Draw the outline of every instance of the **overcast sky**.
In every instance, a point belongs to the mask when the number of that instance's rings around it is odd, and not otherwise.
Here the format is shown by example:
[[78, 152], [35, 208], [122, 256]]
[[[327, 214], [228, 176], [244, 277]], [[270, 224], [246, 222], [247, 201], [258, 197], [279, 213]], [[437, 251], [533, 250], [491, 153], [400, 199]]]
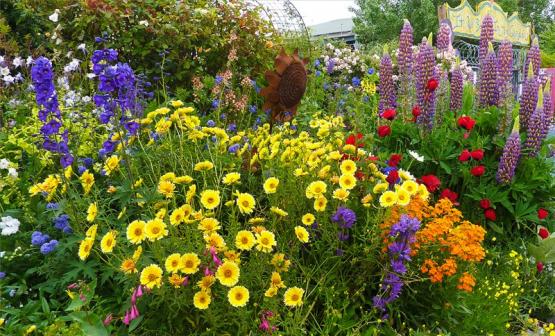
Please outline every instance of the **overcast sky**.
[[305, 24], [308, 26], [336, 19], [352, 17], [353, 13], [349, 11], [349, 7], [354, 6], [354, 0], [291, 0], [303, 17]]

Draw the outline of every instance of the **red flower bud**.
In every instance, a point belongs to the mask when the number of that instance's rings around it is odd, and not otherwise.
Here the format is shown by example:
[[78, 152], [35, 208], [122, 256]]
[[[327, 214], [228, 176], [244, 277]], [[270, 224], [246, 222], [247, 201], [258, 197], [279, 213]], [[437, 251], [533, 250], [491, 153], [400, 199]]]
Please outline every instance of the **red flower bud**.
[[386, 181], [390, 184], [395, 184], [399, 179], [399, 174], [397, 170], [391, 170], [388, 175], [386, 179]]
[[464, 149], [461, 153], [458, 159], [460, 162], [464, 162], [468, 161], [471, 157], [471, 153], [468, 150]]
[[397, 167], [402, 158], [403, 157], [399, 154], [392, 154], [389, 159], [388, 164], [389, 166], [393, 167]]
[[545, 219], [549, 214], [549, 213], [546, 209], [540, 208], [537, 213], [538, 213], [538, 218], [541, 220]]
[[412, 114], [416, 119], [419, 115], [420, 117], [421, 112], [421, 108], [417, 105], [413, 107], [412, 112]]
[[458, 194], [455, 192], [447, 188], [443, 190], [440, 195], [440, 199], [442, 198], [446, 198], [450, 200], [451, 202], [455, 204], [457, 202]]
[[550, 235], [549, 231], [544, 227], [541, 227], [538, 232], [538, 235], [543, 239], [545, 239], [549, 237]]
[[378, 133], [379, 137], [385, 137], [391, 134], [391, 128], [389, 126], [386, 125], [378, 127]]
[[428, 80], [427, 84], [427, 88], [429, 91], [433, 91], [436, 90], [439, 84], [438, 80], [434, 78], [432, 78]]
[[484, 199], [480, 200], [480, 207], [483, 209], [487, 209], [491, 207], [491, 203], [489, 199]]
[[470, 153], [473, 159], [479, 161], [483, 159], [484, 154], [482, 149], [479, 149], [475, 150]]
[[422, 176], [421, 180], [422, 182], [427, 188], [429, 192], [435, 192], [439, 187], [441, 183], [441, 181], [434, 175], [425, 175], [427, 176]]
[[537, 262], [536, 266], [537, 268], [538, 273], [541, 273], [543, 270], [544, 266], [542, 262]]
[[392, 120], [394, 119], [396, 115], [396, 111], [393, 109], [386, 109], [382, 114], [381, 116], [386, 119], [388, 120]]
[[494, 209], [493, 208], [489, 208], [484, 211], [484, 213], [485, 217], [489, 220], [491, 221], [495, 221], [496, 219], [496, 213]]
[[475, 125], [476, 121], [471, 118], [472, 117], [466, 116], [461, 116], [463, 117], [459, 117], [458, 122], [459, 127], [461, 127], [469, 131], [472, 130]]
[[481, 165], [471, 168], [470, 173], [474, 176], [478, 177], [483, 175], [485, 172], [485, 166]]
[[357, 143], [363, 138], [363, 134], [361, 133], [357, 133], [356, 136], [354, 134], [350, 134], [347, 139], [346, 141], [346, 145], [347, 144], [353, 145], [359, 148], [364, 147], [364, 144], [362, 143]]

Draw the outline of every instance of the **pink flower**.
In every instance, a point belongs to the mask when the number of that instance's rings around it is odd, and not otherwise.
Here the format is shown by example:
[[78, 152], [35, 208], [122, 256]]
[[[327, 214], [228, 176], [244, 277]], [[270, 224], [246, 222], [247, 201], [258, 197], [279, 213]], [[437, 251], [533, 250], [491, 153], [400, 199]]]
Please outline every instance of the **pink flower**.
[[108, 326], [112, 321], [113, 317], [112, 313], [109, 313], [105, 318], [103, 322], [104, 326]]

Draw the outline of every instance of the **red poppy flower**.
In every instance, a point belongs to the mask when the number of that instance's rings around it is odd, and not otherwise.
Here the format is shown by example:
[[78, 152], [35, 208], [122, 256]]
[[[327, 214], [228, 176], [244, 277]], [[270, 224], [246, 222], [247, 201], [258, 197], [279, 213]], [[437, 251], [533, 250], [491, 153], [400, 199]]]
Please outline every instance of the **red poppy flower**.
[[422, 182], [427, 188], [429, 192], [435, 192], [439, 187], [441, 183], [441, 181], [435, 175], [429, 174], [431, 175], [422, 176], [421, 180]]
[[469, 131], [472, 130], [475, 125], [476, 121], [470, 117], [468, 116], [463, 116], [458, 118], [458, 125], [463, 128]]
[[464, 149], [461, 153], [458, 159], [460, 162], [464, 162], [468, 161], [471, 157], [471, 153], [466, 149]]
[[470, 173], [474, 176], [478, 177], [483, 175], [485, 172], [485, 166], [481, 165], [477, 166], [476, 166], [472, 168], [471, 167]]
[[429, 91], [433, 91], [436, 90], [439, 84], [438, 80], [434, 78], [432, 78], [428, 80], [427, 84], [427, 88]]
[[484, 213], [485, 217], [489, 220], [491, 221], [495, 221], [496, 219], [496, 213], [494, 209], [493, 208], [489, 208], [484, 211]]
[[489, 199], [484, 199], [480, 200], [480, 207], [483, 209], [487, 209], [491, 207], [491, 203]]
[[391, 170], [388, 175], [386, 179], [386, 181], [390, 184], [395, 184], [399, 179], [399, 174], [397, 170]]
[[364, 144], [358, 142], [363, 138], [363, 134], [361, 133], [357, 133], [356, 136], [354, 134], [350, 134], [347, 139], [346, 141], [346, 145], [347, 144], [353, 145], [359, 148], [364, 147]]
[[402, 155], [398, 154], [392, 154], [389, 159], [388, 162], [389, 166], [393, 167], [397, 167], [402, 158]]
[[393, 109], [386, 109], [382, 114], [381, 116], [386, 119], [388, 120], [392, 120], [394, 119], [396, 115], [396, 111]]
[[366, 175], [360, 170], [357, 170], [355, 173], [355, 177], [359, 180], [364, 180], [366, 179]]
[[549, 237], [550, 235], [549, 231], [544, 227], [541, 227], [538, 232], [538, 235], [543, 239], [545, 239]]
[[538, 214], [538, 218], [541, 220], [545, 219], [549, 214], [549, 213], [546, 209], [540, 208], [537, 213]]
[[412, 112], [412, 114], [416, 119], [419, 115], [420, 117], [421, 112], [421, 108], [417, 105], [413, 107]]
[[479, 149], [475, 150], [470, 153], [472, 158], [479, 161], [483, 159], [484, 153], [482, 149]]
[[458, 195], [457, 193], [447, 188], [443, 190], [440, 195], [440, 199], [442, 198], [446, 198], [450, 200], [453, 204], [457, 203]]
[[391, 128], [389, 126], [385, 125], [378, 127], [378, 133], [379, 137], [385, 137], [391, 134]]
[[541, 273], [542, 272], [544, 267], [543, 263], [538, 261], [537, 264], [536, 263], [538, 273]]

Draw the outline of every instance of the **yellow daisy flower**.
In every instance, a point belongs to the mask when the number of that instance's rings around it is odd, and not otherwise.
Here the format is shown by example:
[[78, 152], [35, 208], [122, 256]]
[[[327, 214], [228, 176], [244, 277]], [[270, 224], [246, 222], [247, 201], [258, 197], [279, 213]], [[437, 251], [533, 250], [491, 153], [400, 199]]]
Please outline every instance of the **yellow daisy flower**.
[[278, 292], [278, 288], [274, 287], [275, 286], [270, 286], [266, 291], [264, 295], [266, 296], [264, 297], [274, 297]]
[[194, 294], [193, 301], [194, 305], [197, 309], [204, 310], [208, 308], [211, 302], [211, 297], [206, 291], [202, 290]]
[[116, 238], [117, 232], [113, 230], [112, 230], [107, 233], [104, 236], [101, 240], [101, 251], [104, 253], [111, 253], [116, 244]]
[[140, 220], [136, 220], [131, 222], [128, 226], [126, 231], [127, 239], [133, 244], [139, 244], [144, 240], [146, 239], [145, 227], [146, 223]]
[[285, 288], [285, 284], [282, 280], [280, 274], [277, 272], [272, 272], [271, 280], [270, 281], [270, 285], [271, 287], [280, 288]]
[[253, 234], [249, 231], [245, 230], [242, 230], [237, 233], [235, 241], [235, 246], [240, 250], [251, 250], [255, 243], [255, 238]]
[[256, 249], [260, 251], [268, 253], [272, 251], [273, 247], [277, 245], [277, 244], [275, 240], [275, 235], [271, 232], [266, 230], [256, 234], [257, 244]]
[[205, 208], [210, 210], [216, 208], [220, 203], [220, 193], [219, 191], [207, 189], [207, 190], [202, 191], [201, 196], [201, 203]]
[[184, 284], [185, 278], [185, 277], [178, 275], [180, 274], [174, 273], [172, 275], [168, 277], [168, 281], [174, 288], [178, 288], [182, 286]]
[[327, 190], [327, 186], [325, 182], [321, 181], [315, 181], [310, 183], [307, 187], [305, 191], [305, 196], [310, 199], [313, 198], [323, 195], [326, 191]]
[[240, 212], [243, 214], [251, 214], [254, 209], [256, 202], [254, 198], [251, 194], [247, 193], [239, 193], [236, 203], [239, 208]]
[[410, 202], [410, 195], [408, 191], [401, 187], [396, 191], [397, 197], [397, 202], [396, 202], [398, 205], [405, 206], [409, 204]]
[[216, 232], [211, 233], [203, 236], [206, 243], [206, 248], [214, 247], [215, 249], [219, 251], [224, 249], [226, 245], [226, 244], [223, 238]]
[[424, 200], [428, 200], [429, 196], [429, 192], [426, 187], [425, 185], [421, 184], [418, 186], [418, 190], [417, 194]]
[[91, 203], [88, 208], [87, 211], [87, 215], [86, 220], [89, 222], [93, 222], [95, 219], [98, 213], [98, 209], [96, 203]]
[[310, 213], [306, 213], [306, 214], [302, 216], [302, 223], [307, 226], [309, 226], [313, 224], [315, 220], [315, 216], [314, 215]]
[[236, 263], [230, 261], [226, 261], [219, 266], [216, 272], [216, 277], [221, 284], [228, 287], [232, 287], [238, 282], [240, 274], [240, 270]]
[[350, 190], [354, 188], [355, 187], [357, 182], [355, 177], [352, 175], [341, 175], [339, 179], [339, 184], [342, 189]]
[[270, 211], [282, 217], [284, 217], [288, 216], [288, 213], [280, 208], [278, 207], [272, 206], [270, 209]]
[[81, 241], [79, 248], [78, 255], [81, 260], [86, 260], [90, 253], [91, 252], [94, 241], [94, 239], [90, 238], [85, 238], [85, 239]]
[[181, 263], [181, 255], [178, 253], [173, 253], [166, 258], [165, 263], [165, 267], [166, 271], [170, 273], [174, 273], [178, 272], [181, 268], [182, 264]]
[[309, 234], [307, 230], [304, 227], [300, 226], [296, 226], [294, 229], [296, 235], [300, 242], [304, 243], [308, 243], [309, 239]]
[[192, 177], [188, 175], [183, 175], [185, 176], [180, 176], [175, 178], [174, 182], [179, 184], [184, 183], [190, 183], [194, 180], [193, 179]]
[[118, 169], [119, 165], [119, 161], [120, 161], [117, 155], [113, 155], [105, 161], [104, 169], [107, 176], [108, 176], [114, 171]]
[[397, 195], [395, 192], [391, 191], [386, 191], [380, 196], [379, 201], [381, 206], [384, 207], [389, 207], [394, 205], [397, 201]]
[[408, 192], [411, 196], [417, 193], [418, 191], [418, 185], [415, 181], [409, 180], [407, 180], [402, 183], [401, 188], [402, 188]]
[[265, 193], [270, 194], [272, 194], [276, 192], [279, 184], [279, 179], [278, 179], [274, 177], [270, 177], [264, 182], [263, 186]]
[[186, 253], [181, 256], [181, 271], [186, 274], [194, 274], [198, 272], [198, 266], [200, 265], [201, 261], [196, 253]]
[[217, 219], [209, 217], [206, 217], [201, 220], [197, 228], [207, 234], [214, 232], [221, 228]]
[[162, 278], [163, 270], [159, 266], [155, 264], [151, 264], [143, 269], [140, 275], [140, 283], [150, 289], [157, 287], [159, 288], [162, 284]]
[[174, 226], [179, 224], [183, 222], [186, 218], [185, 213], [185, 209], [184, 211], [183, 207], [179, 207], [181, 208], [174, 209], [171, 214], [170, 217], [170, 224], [174, 225]]
[[232, 172], [225, 175], [222, 180], [222, 183], [229, 185], [237, 183], [240, 181], [240, 173], [234, 172]]
[[377, 183], [373, 188], [373, 193], [378, 194], [383, 192], [387, 190], [389, 186], [389, 184], [387, 183]]
[[175, 184], [172, 182], [168, 180], [163, 180], [159, 182], [157, 192], [165, 196], [167, 198], [171, 198], [174, 196]]
[[357, 169], [356, 163], [353, 161], [348, 159], [341, 162], [340, 169], [343, 175], [354, 175]]
[[284, 304], [290, 307], [296, 307], [302, 305], [303, 303], [302, 299], [304, 294], [304, 290], [300, 288], [296, 287], [290, 287], [292, 288], [288, 288], [284, 294]]
[[216, 279], [215, 276], [211, 275], [205, 275], [201, 280], [197, 282], [197, 286], [203, 291], [210, 291], [211, 286], [215, 283]]
[[214, 166], [212, 162], [208, 161], [205, 161], [195, 164], [194, 169], [196, 171], [200, 171], [209, 170], [213, 168]]
[[94, 175], [90, 173], [87, 168], [82, 174], [79, 179], [80, 179], [83, 188], [86, 196], [90, 191], [95, 182]]
[[342, 188], [337, 188], [339, 189], [334, 190], [333, 194], [333, 198], [336, 199], [343, 201], [345, 201], [347, 200], [350, 193], [349, 191]]
[[155, 218], [155, 219], [148, 221], [145, 226], [145, 232], [146, 236], [150, 241], [154, 241], [159, 240], [166, 236], [168, 234], [168, 230], [166, 229], [166, 225], [161, 219]]
[[235, 307], [242, 307], [246, 305], [249, 300], [250, 295], [248, 289], [243, 286], [236, 286], [232, 288], [231, 288], [228, 293], [228, 300], [231, 305]]
[[319, 212], [322, 212], [326, 210], [327, 203], [327, 199], [324, 197], [319, 197], [315, 199], [314, 204], [314, 209]]
[[291, 264], [290, 260], [285, 259], [285, 255], [282, 253], [275, 253], [271, 260], [271, 264], [275, 267], [278, 272], [287, 272]]
[[87, 238], [91, 238], [94, 242], [96, 236], [98, 225], [96, 224], [92, 225], [87, 229], [87, 230], [85, 234]]

